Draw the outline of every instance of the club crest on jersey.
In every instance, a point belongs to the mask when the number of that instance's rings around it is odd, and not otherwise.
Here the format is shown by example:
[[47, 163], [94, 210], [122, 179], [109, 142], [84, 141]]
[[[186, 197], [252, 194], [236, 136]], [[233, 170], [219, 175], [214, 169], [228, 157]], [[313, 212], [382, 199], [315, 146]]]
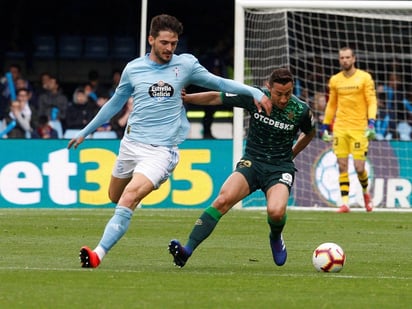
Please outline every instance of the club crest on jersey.
[[149, 89], [148, 93], [150, 97], [155, 98], [159, 101], [161, 101], [174, 95], [174, 91], [173, 87], [169, 84], [164, 82], [165, 81], [158, 81], [158, 82], [150, 86]]
[[250, 160], [246, 160], [242, 159], [238, 162], [237, 166], [238, 168], [242, 168], [246, 167], [248, 168], [252, 166], [252, 162]]

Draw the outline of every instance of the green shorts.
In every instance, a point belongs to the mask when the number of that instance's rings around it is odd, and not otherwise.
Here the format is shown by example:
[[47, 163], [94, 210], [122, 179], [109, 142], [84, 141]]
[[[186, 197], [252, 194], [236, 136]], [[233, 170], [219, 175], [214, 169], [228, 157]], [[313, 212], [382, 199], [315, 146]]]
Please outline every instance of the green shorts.
[[250, 158], [244, 157], [237, 163], [235, 170], [243, 175], [246, 179], [249, 185], [250, 193], [251, 193], [259, 189], [266, 193], [269, 188], [279, 183], [281, 183], [287, 186], [290, 193], [294, 180], [295, 172], [296, 170], [292, 162], [280, 162], [277, 164], [271, 164], [257, 161]]

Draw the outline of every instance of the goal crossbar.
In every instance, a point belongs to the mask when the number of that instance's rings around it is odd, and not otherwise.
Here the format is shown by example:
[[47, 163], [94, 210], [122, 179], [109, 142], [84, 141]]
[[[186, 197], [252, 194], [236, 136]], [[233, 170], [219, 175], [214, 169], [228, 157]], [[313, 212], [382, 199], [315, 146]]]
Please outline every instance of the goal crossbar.
[[311, 9], [309, 8], [320, 9], [408, 9], [412, 8], [412, 1], [339, 1], [317, 0], [319, 1], [291, 0], [286, 1], [278, 0], [236, 0], [236, 4], [244, 8], [255, 8], [259, 9], [270, 8], [288, 8], [286, 9], [300, 8]]

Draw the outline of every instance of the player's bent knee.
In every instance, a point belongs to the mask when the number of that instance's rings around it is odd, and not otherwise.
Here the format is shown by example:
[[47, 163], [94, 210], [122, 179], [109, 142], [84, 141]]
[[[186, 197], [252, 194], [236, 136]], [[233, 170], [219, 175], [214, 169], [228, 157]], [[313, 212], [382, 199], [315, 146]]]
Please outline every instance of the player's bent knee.
[[281, 221], [283, 218], [285, 214], [285, 211], [282, 209], [268, 209], [268, 215], [271, 220], [275, 222], [277, 221]]
[[225, 214], [233, 205], [226, 197], [225, 195], [219, 195], [215, 200], [213, 203], [213, 207], [215, 207], [220, 213]]

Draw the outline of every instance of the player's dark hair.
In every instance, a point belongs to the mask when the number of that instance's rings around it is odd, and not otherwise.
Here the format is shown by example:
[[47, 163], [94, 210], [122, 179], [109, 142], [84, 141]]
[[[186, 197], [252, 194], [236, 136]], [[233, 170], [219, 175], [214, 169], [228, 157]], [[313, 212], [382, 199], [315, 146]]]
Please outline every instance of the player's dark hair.
[[272, 73], [269, 80], [269, 84], [272, 85], [275, 83], [278, 83], [284, 85], [290, 82], [294, 83], [293, 82], [293, 76], [291, 72], [288, 69], [284, 68], [277, 68], [279, 69], [275, 69]]
[[165, 14], [161, 14], [154, 17], [153, 17], [151, 21], [149, 35], [155, 38], [158, 36], [160, 31], [165, 31], [165, 30], [177, 33], [179, 37], [183, 32], [183, 26], [181, 22], [175, 17], [170, 15]]

